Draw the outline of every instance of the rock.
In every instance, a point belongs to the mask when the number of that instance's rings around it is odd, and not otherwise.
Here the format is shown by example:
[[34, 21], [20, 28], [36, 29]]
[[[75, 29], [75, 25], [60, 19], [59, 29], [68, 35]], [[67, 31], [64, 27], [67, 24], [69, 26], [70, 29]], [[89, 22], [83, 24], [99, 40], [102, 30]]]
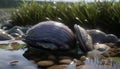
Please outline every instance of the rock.
[[15, 38], [5, 32], [4, 30], [0, 29], [0, 41], [7, 40], [14, 40]]
[[50, 60], [46, 60], [44, 61], [43, 59], [41, 62], [40, 60], [37, 64], [40, 66], [44, 66], [43, 67], [45, 66], [46, 67], [50, 66], [54, 64], [54, 62]]
[[94, 45], [94, 48], [102, 52], [105, 52], [109, 50], [111, 48], [105, 44], [100, 44], [98, 43]]
[[86, 60], [86, 56], [81, 56], [80, 59], [81, 61], [85, 61]]
[[63, 59], [58, 62], [61, 64], [69, 64], [73, 61], [70, 59]]
[[10, 62], [10, 65], [16, 65], [20, 62], [18, 61], [14, 61]]

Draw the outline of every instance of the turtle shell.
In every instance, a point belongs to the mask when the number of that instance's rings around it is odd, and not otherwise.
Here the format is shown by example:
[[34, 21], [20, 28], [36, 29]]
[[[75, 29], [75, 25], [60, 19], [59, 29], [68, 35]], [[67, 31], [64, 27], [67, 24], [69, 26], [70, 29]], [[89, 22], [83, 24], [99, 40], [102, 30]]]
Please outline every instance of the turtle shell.
[[114, 43], [118, 41], [120, 39], [118, 37], [113, 34], [107, 34], [99, 30], [95, 29], [90, 29], [92, 30], [87, 30], [88, 33], [92, 38], [94, 44], [97, 43]]
[[82, 51], [85, 52], [91, 51], [93, 48], [92, 38], [90, 36], [85, 29], [80, 26], [76, 24], [74, 26], [76, 34], [76, 37], [80, 45], [79, 46]]
[[34, 26], [29, 29], [26, 34], [25, 39], [24, 41], [29, 45], [27, 46], [35, 47], [41, 49], [57, 50], [69, 50], [75, 48], [75, 38], [74, 34], [71, 29], [68, 29], [70, 28], [62, 23], [54, 21], [43, 21], [45, 22], [41, 22]]

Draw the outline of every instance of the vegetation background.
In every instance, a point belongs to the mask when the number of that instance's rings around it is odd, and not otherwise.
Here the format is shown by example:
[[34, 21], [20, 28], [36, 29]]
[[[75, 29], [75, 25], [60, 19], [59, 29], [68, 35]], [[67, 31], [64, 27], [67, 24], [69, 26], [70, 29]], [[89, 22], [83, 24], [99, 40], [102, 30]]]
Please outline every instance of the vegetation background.
[[[10, 18], [13, 22], [14, 25], [24, 26], [27, 25], [33, 25], [38, 23], [42, 21], [51, 20], [62, 22], [69, 26], [70, 28], [74, 30], [73, 27], [74, 24], [78, 24], [85, 28], [86, 29], [99, 29], [107, 33], [112, 33], [120, 37], [119, 31], [120, 27], [120, 1], [117, 2], [113, 0], [109, 1], [107, 0], [100, 2], [102, 1], [96, 1], [96, 0], [93, 2], [84, 2], [86, 1], [78, 2], [73, 2], [75, 3], [69, 2], [35, 2], [34, 0], [28, 1], [30, 2], [23, 0], [25, 1], [17, 1], [17, 2], [14, 0], [0, 0], [0, 7], [7, 8], [15, 8], [12, 11]], [[8, 5], [9, 3], [9, 7]]]

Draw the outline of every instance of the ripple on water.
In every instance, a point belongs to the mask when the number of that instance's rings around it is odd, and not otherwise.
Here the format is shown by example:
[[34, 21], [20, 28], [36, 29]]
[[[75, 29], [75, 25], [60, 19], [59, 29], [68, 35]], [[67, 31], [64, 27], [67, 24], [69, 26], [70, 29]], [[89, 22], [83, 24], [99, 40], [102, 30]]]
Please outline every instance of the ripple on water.
[[[23, 54], [25, 50], [20, 49], [20, 50], [15, 51], [11, 51], [3, 49], [0, 49], [0, 56], [1, 54], [0, 59], [0, 69], [37, 69], [37, 66], [31, 62], [27, 60], [27, 59], [23, 57]], [[18, 62], [14, 65], [11, 65], [11, 62], [15, 62], [13, 61], [17, 61]]]

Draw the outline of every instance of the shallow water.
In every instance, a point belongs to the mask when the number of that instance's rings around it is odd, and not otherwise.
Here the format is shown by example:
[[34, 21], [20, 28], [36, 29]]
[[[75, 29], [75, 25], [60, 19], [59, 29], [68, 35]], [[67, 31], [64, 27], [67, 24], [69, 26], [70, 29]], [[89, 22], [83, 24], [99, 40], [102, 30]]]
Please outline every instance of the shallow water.
[[[24, 45], [25, 43], [21, 41], [4, 41], [0, 41], [0, 69], [37, 69], [37, 65], [31, 62], [24, 57], [23, 54], [24, 53], [26, 49], [22, 49], [22, 45], [21, 47], [17, 47], [22, 44]], [[12, 46], [12, 44], [10, 43], [15, 42], [16, 43], [17, 42], [18, 44]]]
[[[25, 45], [25, 43], [21, 41], [1, 41], [0, 44], [0, 69], [43, 69], [39, 67], [38, 66], [38, 65], [34, 63], [29, 60], [27, 60], [29, 59], [25, 57], [24, 58], [23, 53], [24, 55], [27, 49], [22, 47], [26, 46]], [[94, 56], [93, 58], [87, 58], [85, 62], [85, 65], [81, 65], [80, 67], [75, 67], [78, 69], [120, 69], [120, 65], [117, 63], [113, 61], [108, 64], [102, 64], [101, 60], [102, 61], [99, 57]], [[95, 51], [93, 51], [95, 54], [95, 56], [97, 52]], [[13, 43], [15, 42], [15, 44], [11, 44]]]
[[[0, 59], [0, 69], [37, 69], [37, 66], [31, 62], [29, 61], [24, 57], [23, 58], [23, 54], [25, 50], [21, 49], [19, 50], [13, 51], [2, 49], [0, 49], [0, 56], [1, 54]], [[14, 62], [15, 64], [13, 64]], [[16, 62], [17, 63], [15, 63], [15, 62]]]

